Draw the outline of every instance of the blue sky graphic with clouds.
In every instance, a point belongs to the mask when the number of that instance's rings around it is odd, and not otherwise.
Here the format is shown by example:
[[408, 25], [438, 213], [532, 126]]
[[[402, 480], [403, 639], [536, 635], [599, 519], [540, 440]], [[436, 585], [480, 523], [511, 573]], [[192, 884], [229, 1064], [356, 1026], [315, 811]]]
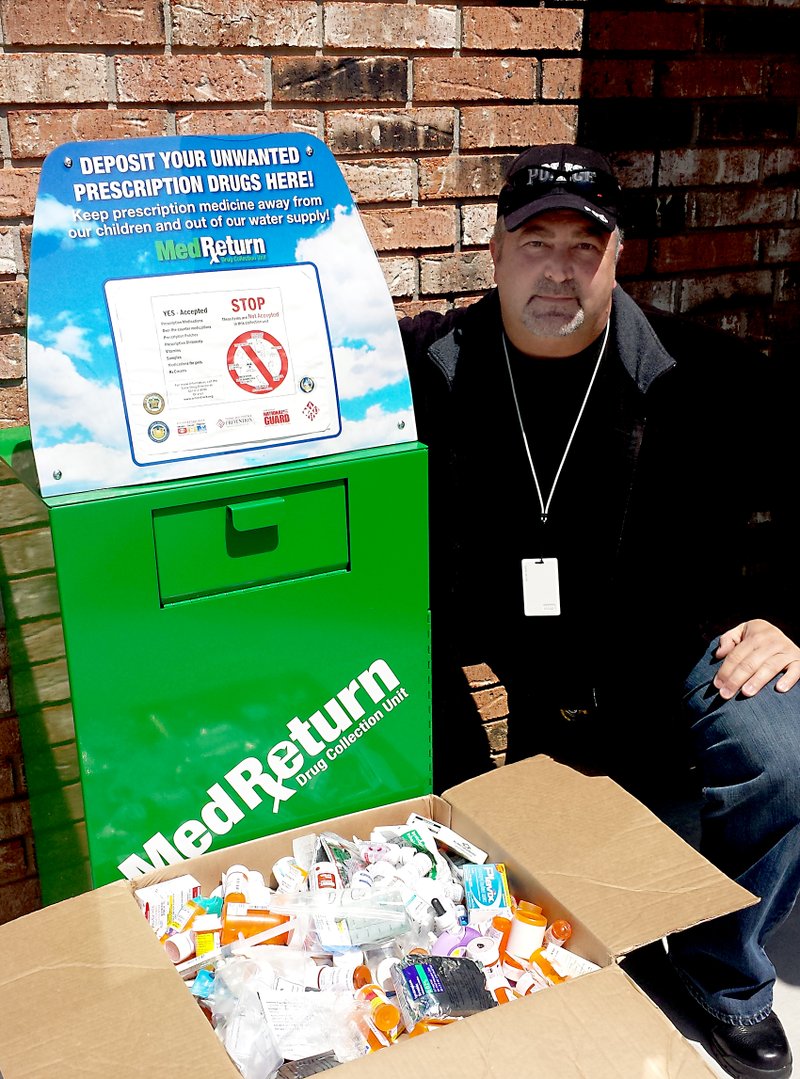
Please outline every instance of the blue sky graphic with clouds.
[[[323, 226], [289, 225], [267, 231], [269, 266], [311, 261], [318, 270], [336, 372], [342, 428], [338, 437], [233, 452], [144, 467], [136, 466], [131, 456], [114, 344], [103, 289], [105, 280], [183, 271], [186, 267], [156, 260], [154, 238], [168, 239], [170, 233], [100, 238], [94, 221], [76, 224], [72, 189], [60, 158], [45, 167], [34, 221], [28, 327], [28, 380], [32, 435], [42, 491], [44, 496], [102, 489], [240, 469], [414, 440], [416, 436], [408, 378], [394, 309], [380, 267], [337, 165], [319, 142], [315, 167], [318, 189], [333, 192], [324, 203], [332, 212]], [[149, 143], [157, 140], [135, 140], [115, 147]], [[196, 196], [179, 196], [185, 207]], [[257, 235], [253, 228], [233, 235]], [[192, 140], [167, 140], [183, 145]]]

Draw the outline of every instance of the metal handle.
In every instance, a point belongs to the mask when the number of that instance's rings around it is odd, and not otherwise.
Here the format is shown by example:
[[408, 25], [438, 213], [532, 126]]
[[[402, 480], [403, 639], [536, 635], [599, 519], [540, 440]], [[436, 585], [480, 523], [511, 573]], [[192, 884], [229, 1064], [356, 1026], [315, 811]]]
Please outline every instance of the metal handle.
[[277, 497], [253, 502], [239, 503], [227, 506], [233, 528], [240, 532], [251, 531], [276, 526], [284, 515], [286, 504], [283, 498]]

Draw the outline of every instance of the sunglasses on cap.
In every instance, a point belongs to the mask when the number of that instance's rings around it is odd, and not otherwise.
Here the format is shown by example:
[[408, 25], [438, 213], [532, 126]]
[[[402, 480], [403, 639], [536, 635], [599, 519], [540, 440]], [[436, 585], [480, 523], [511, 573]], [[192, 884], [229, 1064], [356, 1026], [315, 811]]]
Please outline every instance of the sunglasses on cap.
[[498, 213], [501, 217], [552, 192], [569, 192], [579, 196], [592, 204], [606, 207], [612, 213], [616, 212], [621, 195], [621, 189], [613, 176], [605, 171], [589, 168], [579, 168], [572, 170], [541, 165], [523, 166], [507, 180], [498, 198]]

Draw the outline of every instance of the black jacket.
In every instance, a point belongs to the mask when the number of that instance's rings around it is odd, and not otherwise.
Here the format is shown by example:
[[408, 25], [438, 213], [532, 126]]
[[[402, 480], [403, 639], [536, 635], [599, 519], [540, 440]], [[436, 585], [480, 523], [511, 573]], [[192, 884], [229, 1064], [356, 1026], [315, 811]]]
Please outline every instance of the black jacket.
[[437, 787], [489, 765], [483, 733], [465, 731], [474, 710], [455, 703], [464, 683], [456, 670], [465, 664], [487, 661], [510, 691], [511, 727], [526, 725], [515, 755], [553, 747], [531, 735], [537, 702], [580, 708], [589, 698], [618, 712], [645, 712], [661, 725], [675, 712], [682, 679], [710, 639], [746, 618], [764, 617], [795, 635], [797, 590], [791, 522], [795, 453], [785, 408], [791, 397], [783, 372], [745, 342], [656, 311], [646, 314], [618, 285], [614, 293], [608, 349], [554, 499], [551, 525], [567, 552], [565, 588], [579, 598], [576, 618], [530, 619], [521, 612], [520, 557], [549, 553], [529, 546], [537, 533], [539, 512], [503, 356], [499, 305], [495, 290], [470, 307], [442, 315], [430, 312], [401, 322], [420, 437], [430, 449], [432, 617]]

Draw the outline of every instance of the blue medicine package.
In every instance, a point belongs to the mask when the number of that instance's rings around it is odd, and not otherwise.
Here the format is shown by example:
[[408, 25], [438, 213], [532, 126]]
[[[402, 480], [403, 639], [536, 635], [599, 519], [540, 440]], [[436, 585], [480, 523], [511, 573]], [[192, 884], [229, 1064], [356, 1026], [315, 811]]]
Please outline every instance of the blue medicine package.
[[463, 1017], [497, 1006], [497, 1002], [487, 989], [482, 967], [471, 959], [429, 955], [408, 955], [392, 970], [392, 979], [397, 996], [397, 1002], [407, 1029], [411, 1029], [422, 1020]]

